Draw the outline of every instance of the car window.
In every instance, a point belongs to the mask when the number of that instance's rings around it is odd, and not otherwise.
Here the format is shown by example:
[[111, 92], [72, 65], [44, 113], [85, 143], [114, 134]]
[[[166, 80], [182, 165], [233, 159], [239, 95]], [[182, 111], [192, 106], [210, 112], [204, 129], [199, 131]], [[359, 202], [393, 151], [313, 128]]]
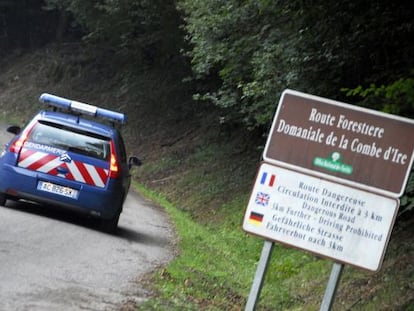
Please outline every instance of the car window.
[[38, 122], [30, 133], [27, 141], [50, 146], [67, 151], [73, 152], [95, 158], [109, 161], [110, 155], [110, 147], [109, 138], [84, 131], [80, 131], [75, 129], [52, 123], [46, 122]]

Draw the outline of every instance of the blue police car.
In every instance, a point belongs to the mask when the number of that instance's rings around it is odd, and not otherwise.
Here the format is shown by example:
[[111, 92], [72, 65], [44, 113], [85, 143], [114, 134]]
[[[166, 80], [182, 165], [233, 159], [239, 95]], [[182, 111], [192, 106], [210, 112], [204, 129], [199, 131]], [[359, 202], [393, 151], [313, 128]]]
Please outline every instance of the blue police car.
[[49, 204], [84, 212], [100, 219], [101, 229], [107, 232], [112, 232], [116, 230], [120, 214], [131, 183], [131, 176], [130, 171], [133, 166], [142, 164], [137, 157], [127, 158], [125, 147], [119, 128], [127, 120], [124, 114], [45, 93], [41, 95], [39, 100], [48, 105], [51, 109], [39, 112], [23, 129], [17, 126], [10, 126], [7, 130], [15, 135], [0, 154], [0, 205], [5, 205], [7, 200], [17, 200], [22, 199]]

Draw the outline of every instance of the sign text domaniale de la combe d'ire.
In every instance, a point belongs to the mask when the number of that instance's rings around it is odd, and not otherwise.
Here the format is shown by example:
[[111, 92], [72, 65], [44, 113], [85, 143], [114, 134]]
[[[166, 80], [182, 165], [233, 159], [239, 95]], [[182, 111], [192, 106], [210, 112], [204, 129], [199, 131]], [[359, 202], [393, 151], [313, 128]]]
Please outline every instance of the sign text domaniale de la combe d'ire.
[[264, 161], [271, 163], [313, 174], [346, 184], [377, 192], [394, 197], [398, 197], [402, 195], [413, 159], [413, 137], [403, 134], [413, 132], [414, 122], [407, 122], [402, 118], [310, 95], [304, 96], [293, 91], [285, 91], [279, 104], [264, 152]]

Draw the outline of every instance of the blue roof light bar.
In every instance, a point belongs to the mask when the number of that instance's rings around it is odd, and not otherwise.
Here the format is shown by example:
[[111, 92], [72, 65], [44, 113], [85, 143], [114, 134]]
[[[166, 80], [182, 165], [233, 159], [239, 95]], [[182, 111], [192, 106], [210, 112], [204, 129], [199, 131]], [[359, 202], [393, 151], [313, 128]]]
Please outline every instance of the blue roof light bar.
[[126, 116], [122, 113], [117, 112], [87, 104], [75, 101], [46, 93], [44, 93], [40, 96], [39, 101], [50, 105], [54, 107], [87, 115], [98, 117], [113, 121], [119, 122], [122, 124], [126, 124]]

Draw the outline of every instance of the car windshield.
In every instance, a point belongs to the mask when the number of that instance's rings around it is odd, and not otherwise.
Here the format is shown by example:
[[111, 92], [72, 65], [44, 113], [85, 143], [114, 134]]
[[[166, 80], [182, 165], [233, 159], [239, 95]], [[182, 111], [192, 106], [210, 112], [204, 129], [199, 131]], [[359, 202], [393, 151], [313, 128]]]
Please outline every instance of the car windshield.
[[68, 127], [52, 123], [43, 123], [38, 122], [32, 130], [27, 140], [31, 142], [50, 146], [67, 151], [73, 152], [95, 158], [108, 161], [110, 157], [110, 147], [109, 138], [108, 138], [83, 131], [79, 131]]

